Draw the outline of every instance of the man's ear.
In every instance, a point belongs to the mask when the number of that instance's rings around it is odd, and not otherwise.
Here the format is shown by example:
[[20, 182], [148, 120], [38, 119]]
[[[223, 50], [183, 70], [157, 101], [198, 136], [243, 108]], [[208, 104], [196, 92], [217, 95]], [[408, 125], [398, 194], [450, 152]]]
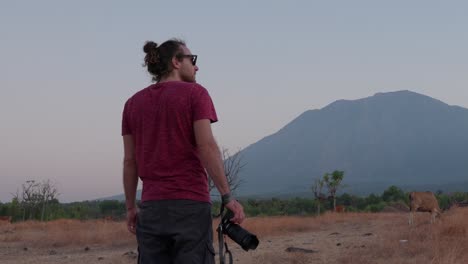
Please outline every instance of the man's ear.
[[178, 58], [174, 56], [171, 61], [172, 65], [172, 68], [175, 69], [179, 69], [181, 66], [181, 60], [180, 62]]

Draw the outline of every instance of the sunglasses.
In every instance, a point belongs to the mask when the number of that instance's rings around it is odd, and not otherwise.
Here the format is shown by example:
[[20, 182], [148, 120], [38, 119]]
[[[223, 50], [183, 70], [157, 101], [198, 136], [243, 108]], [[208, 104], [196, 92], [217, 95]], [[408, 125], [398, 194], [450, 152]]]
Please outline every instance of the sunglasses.
[[197, 61], [197, 55], [189, 55], [183, 54], [179, 54], [175, 56], [178, 58], [190, 58], [191, 60], [192, 65], [195, 66]]

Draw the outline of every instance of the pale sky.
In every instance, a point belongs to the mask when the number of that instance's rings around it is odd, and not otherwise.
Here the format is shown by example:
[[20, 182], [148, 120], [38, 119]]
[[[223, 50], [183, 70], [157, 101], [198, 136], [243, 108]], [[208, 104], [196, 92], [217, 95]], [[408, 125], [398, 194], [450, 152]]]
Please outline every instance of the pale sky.
[[468, 3], [464, 1], [375, 1], [122, 1], [17, 1], [0, 2], [0, 201], [7, 202], [26, 180], [51, 180], [57, 183], [61, 202], [93, 199], [122, 193], [122, 147], [120, 131], [122, 106], [128, 97], [152, 82], [142, 65], [144, 54], [141, 48], [146, 40], [153, 40], [159, 44], [172, 37], [183, 38], [193, 53], [199, 55], [197, 81], [208, 89], [214, 101], [220, 121], [213, 126], [218, 143], [234, 152], [276, 132], [304, 111], [321, 108], [338, 99], [356, 99], [370, 96], [378, 92], [409, 90], [430, 96], [450, 104], [468, 108]]

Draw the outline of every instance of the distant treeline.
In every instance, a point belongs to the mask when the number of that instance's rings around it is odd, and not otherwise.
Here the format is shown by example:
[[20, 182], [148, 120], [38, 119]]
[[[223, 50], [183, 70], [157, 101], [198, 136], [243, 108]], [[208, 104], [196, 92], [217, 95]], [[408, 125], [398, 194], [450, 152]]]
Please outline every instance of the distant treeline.
[[[44, 219], [46, 221], [60, 219], [78, 219], [82, 220], [91, 219], [105, 219], [103, 218], [118, 220], [125, 218], [126, 210], [124, 202], [115, 200], [95, 201], [87, 201], [68, 203], [60, 203], [56, 198], [55, 200], [50, 201], [47, 208]], [[0, 215], [5, 215], [12, 216], [12, 221], [35, 220], [41, 220], [41, 210], [35, 208], [25, 207], [16, 201], [14, 199], [12, 202], [0, 204]]]
[[[11, 216], [14, 222], [28, 220], [42, 220], [46, 221], [58, 219], [78, 219], [82, 220], [91, 219], [105, 219], [124, 220], [126, 214], [124, 202], [115, 200], [95, 201], [88, 201], [68, 203], [61, 203], [56, 198], [48, 202], [47, 209], [44, 213], [38, 208], [34, 209], [23, 205], [14, 198], [11, 202], [5, 203], [0, 203], [0, 216]], [[320, 201], [322, 209], [322, 213], [327, 210], [333, 210], [333, 201], [321, 201], [313, 198], [311, 193], [311, 198], [302, 198], [280, 199], [276, 198], [266, 199], [245, 199], [240, 201], [243, 206], [247, 216], [303, 215], [315, 215]], [[346, 193], [336, 196], [336, 204], [345, 206], [347, 212], [379, 212], [387, 209], [402, 210], [406, 209], [409, 201], [408, 194], [404, 192], [399, 188], [395, 186], [391, 186], [380, 195], [372, 194], [366, 197], [352, 195]], [[442, 209], [447, 209], [454, 203], [468, 201], [468, 192], [443, 193], [442, 191], [437, 191], [436, 196]], [[212, 207], [213, 215], [219, 214], [220, 203], [215, 200]]]
[[[371, 194], [367, 196], [358, 196], [346, 193], [336, 196], [336, 204], [345, 207], [347, 212], [380, 212], [387, 209], [389, 211], [402, 211], [409, 210], [409, 193], [403, 191], [399, 188], [395, 186], [389, 186], [381, 195]], [[313, 198], [301, 198], [281, 199], [274, 198], [270, 199], [249, 199], [241, 201], [245, 211], [248, 216], [263, 216], [286, 215], [315, 215], [320, 201]], [[441, 209], [446, 210], [453, 204], [468, 201], [468, 192], [443, 193], [441, 190], [435, 194], [439, 202]], [[322, 210], [327, 211], [333, 210], [333, 202], [331, 199], [320, 203]], [[215, 201], [212, 208], [214, 213], [219, 213], [220, 203]]]

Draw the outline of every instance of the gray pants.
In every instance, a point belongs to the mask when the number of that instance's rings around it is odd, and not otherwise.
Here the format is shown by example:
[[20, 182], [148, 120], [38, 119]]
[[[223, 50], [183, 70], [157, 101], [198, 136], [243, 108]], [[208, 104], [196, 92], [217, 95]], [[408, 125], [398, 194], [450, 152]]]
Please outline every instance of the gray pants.
[[137, 225], [136, 230], [139, 255], [138, 262], [140, 264], [214, 264], [214, 256], [212, 227], [211, 206], [209, 203], [186, 200], [163, 200], [161, 201], [148, 201], [141, 204], [137, 219]]

